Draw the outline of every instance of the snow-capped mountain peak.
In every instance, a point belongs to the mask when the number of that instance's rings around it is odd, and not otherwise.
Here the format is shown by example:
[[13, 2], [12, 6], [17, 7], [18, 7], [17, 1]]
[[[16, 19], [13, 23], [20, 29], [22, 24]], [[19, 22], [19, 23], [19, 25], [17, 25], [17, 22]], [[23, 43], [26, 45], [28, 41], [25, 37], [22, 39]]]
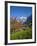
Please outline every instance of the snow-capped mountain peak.
[[20, 20], [23, 22], [25, 22], [27, 19], [28, 18], [23, 16], [19, 18], [21, 19]]

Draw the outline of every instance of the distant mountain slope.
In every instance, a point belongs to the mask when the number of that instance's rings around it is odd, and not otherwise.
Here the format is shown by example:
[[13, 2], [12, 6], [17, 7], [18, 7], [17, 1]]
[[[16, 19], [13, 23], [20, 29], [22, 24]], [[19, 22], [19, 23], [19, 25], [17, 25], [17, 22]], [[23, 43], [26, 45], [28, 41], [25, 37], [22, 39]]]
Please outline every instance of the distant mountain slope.
[[28, 18], [27, 16], [27, 21], [31, 21], [32, 20], [32, 16], [31, 14]]
[[27, 25], [31, 27], [32, 25], [32, 15], [30, 15], [27, 19]]

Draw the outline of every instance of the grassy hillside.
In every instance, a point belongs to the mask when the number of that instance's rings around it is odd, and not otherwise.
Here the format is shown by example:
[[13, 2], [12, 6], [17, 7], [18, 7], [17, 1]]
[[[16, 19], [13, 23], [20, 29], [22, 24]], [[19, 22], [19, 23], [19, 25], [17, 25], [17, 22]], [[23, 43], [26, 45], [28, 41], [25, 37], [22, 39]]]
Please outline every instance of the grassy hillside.
[[31, 39], [32, 37], [32, 31], [30, 27], [28, 30], [22, 30], [11, 34], [10, 37], [11, 40], [20, 39]]

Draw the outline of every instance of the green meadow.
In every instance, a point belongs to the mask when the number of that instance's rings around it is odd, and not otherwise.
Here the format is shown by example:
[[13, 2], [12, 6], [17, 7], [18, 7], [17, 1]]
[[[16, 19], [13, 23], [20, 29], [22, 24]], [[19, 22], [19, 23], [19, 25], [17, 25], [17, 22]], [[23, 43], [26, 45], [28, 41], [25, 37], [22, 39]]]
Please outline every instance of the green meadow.
[[23, 39], [31, 39], [32, 37], [32, 29], [30, 27], [29, 29], [17, 31], [18, 32], [12, 32], [10, 35], [10, 39], [12, 40]]

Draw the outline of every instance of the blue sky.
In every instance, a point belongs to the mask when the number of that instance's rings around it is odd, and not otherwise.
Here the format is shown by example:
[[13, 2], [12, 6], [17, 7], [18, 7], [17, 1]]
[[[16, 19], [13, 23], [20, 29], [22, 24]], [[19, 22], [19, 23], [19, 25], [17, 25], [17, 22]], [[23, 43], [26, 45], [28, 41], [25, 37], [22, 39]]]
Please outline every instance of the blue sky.
[[22, 7], [18, 6], [10, 6], [10, 16], [15, 16], [20, 17], [18, 16], [22, 17], [21, 16], [27, 17], [31, 15], [32, 13], [32, 7], [24, 7], [20, 6]]

